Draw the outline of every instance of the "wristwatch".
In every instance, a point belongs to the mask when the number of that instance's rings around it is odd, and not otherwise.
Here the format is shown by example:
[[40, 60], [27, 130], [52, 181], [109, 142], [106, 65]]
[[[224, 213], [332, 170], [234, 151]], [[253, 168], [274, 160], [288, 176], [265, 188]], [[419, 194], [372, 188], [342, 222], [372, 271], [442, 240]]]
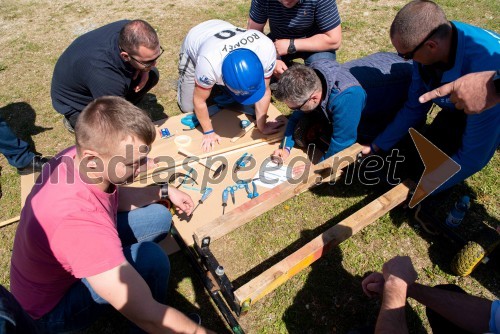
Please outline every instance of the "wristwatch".
[[289, 45], [287, 50], [287, 54], [292, 54], [296, 53], [297, 50], [296, 49], [294, 43], [294, 39], [290, 39]]
[[165, 200], [168, 199], [169, 196], [168, 191], [168, 187], [169, 187], [168, 183], [163, 183], [161, 184], [160, 185], [160, 198], [161, 200]]
[[500, 95], [500, 70], [497, 70], [494, 76], [493, 77], [493, 81], [497, 95]]

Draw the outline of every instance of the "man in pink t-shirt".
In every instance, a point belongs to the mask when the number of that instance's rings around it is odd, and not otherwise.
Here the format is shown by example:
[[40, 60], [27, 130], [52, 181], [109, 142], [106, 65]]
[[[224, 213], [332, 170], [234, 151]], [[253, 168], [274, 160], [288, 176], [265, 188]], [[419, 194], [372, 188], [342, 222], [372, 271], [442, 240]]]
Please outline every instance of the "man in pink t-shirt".
[[170, 266], [167, 256], [156, 242], [164, 238], [170, 229], [171, 214], [163, 205], [153, 203], [168, 196], [179, 212], [191, 213], [194, 204], [188, 194], [169, 186], [139, 188], [121, 187], [119, 185], [132, 181], [145, 161], [156, 133], [155, 128], [146, 113], [125, 100], [117, 97], [102, 97], [89, 104], [80, 115], [76, 128], [76, 146], [66, 149], [49, 162], [42, 172], [26, 201], [15, 238], [11, 267], [11, 291], [23, 308], [33, 319], [42, 332], [56, 332], [76, 330], [87, 326], [105, 311], [116, 309], [140, 328], [148, 332], [156, 332], [167, 329], [178, 332], [193, 333], [207, 332], [178, 311], [166, 305], [166, 295]]

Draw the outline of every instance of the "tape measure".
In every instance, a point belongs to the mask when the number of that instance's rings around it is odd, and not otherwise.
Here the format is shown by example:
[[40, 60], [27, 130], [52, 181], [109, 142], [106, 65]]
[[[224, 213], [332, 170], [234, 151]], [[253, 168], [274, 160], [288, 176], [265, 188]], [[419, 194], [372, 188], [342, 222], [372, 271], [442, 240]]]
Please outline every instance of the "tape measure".
[[243, 130], [244, 129], [250, 125], [252, 123], [248, 120], [241, 120], [240, 122], [240, 126]]

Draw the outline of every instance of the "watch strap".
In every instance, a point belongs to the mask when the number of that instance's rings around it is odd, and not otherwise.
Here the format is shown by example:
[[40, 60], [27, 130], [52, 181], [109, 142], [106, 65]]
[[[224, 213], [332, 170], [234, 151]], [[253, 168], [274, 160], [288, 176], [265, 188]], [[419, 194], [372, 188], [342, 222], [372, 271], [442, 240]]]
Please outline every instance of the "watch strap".
[[493, 75], [493, 81], [497, 95], [500, 95], [500, 70], [498, 70], [495, 73], [494, 77]]
[[296, 48], [294, 43], [294, 39], [292, 39], [294, 38], [290, 39], [289, 45], [287, 51], [288, 54], [292, 54], [296, 53]]
[[169, 187], [168, 183], [164, 183], [160, 185], [160, 196], [161, 200], [165, 200], [168, 199], [169, 195], [168, 188]]

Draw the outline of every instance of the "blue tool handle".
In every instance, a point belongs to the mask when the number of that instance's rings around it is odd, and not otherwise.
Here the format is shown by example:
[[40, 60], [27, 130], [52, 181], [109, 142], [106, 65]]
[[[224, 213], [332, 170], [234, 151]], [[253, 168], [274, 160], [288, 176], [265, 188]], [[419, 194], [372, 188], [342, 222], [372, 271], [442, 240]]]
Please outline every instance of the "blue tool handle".
[[206, 188], [200, 200], [200, 202], [204, 202], [209, 196], [212, 192], [212, 188]]
[[257, 191], [257, 187], [254, 181], [252, 181], [253, 192], [253, 196], [254, 198], [260, 195], [258, 193]]
[[226, 204], [227, 202], [229, 193], [227, 189], [224, 189], [223, 193], [222, 191], [222, 200], [223, 204]]

